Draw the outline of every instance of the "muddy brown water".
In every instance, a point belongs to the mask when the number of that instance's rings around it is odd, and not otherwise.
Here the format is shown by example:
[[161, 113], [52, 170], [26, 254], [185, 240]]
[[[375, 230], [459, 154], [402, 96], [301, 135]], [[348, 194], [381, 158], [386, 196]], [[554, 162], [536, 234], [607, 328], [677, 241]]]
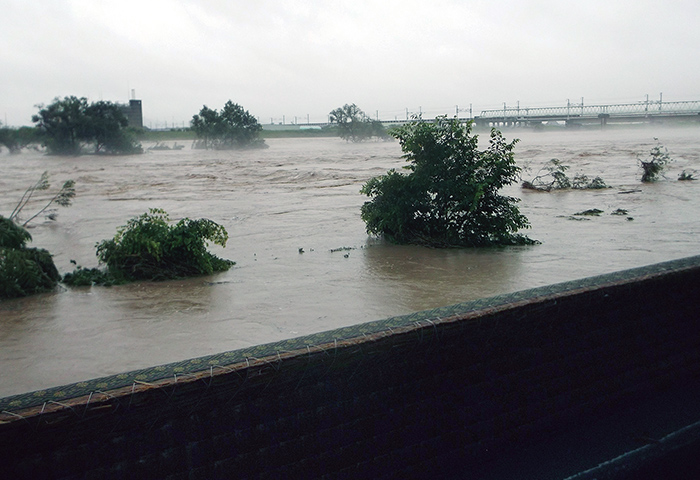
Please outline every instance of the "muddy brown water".
[[[366, 199], [358, 191], [367, 179], [404, 164], [398, 142], [349, 144], [335, 138], [267, 140], [270, 148], [260, 151], [220, 152], [193, 150], [151, 151], [141, 156], [60, 158], [29, 151], [16, 156], [0, 153], [0, 214], [8, 215], [26, 188], [48, 170], [54, 186], [74, 178], [77, 194], [73, 207], [60, 209], [57, 221], [39, 219], [31, 224], [32, 245], [50, 250], [61, 273], [73, 270], [72, 260], [85, 267], [97, 266], [94, 244], [113, 235], [130, 218], [154, 207], [165, 209], [173, 219], [207, 217], [225, 226], [231, 236], [227, 247], [211, 250], [238, 263], [231, 271], [210, 277], [158, 283], [139, 283], [115, 287], [67, 288], [28, 298], [0, 302], [0, 396], [4, 396], [263, 343], [455, 303], [697, 254], [700, 229], [700, 181], [676, 181], [682, 169], [700, 170], [700, 127], [671, 128], [648, 126], [630, 130], [534, 132], [520, 129], [503, 131], [507, 139], [520, 138], [515, 154], [520, 166], [530, 165], [529, 179], [551, 157], [571, 166], [570, 172], [602, 177], [611, 188], [594, 191], [531, 192], [512, 185], [505, 192], [521, 199], [520, 207], [533, 226], [525, 233], [543, 243], [536, 246], [489, 249], [444, 250], [390, 245], [366, 235], [359, 208]], [[663, 181], [642, 185], [637, 160], [654, 147], [657, 136], [674, 158]], [[572, 214], [594, 207], [604, 211], [600, 216], [571, 218]], [[617, 209], [628, 210], [628, 215], [610, 215]]]

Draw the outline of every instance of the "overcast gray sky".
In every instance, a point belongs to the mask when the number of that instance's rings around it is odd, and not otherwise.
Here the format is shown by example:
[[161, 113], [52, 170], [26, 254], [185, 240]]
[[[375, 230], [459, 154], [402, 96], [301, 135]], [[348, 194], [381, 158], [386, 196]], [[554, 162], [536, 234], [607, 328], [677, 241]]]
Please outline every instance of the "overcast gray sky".
[[132, 88], [143, 103], [145, 125], [186, 124], [203, 105], [218, 109], [230, 98], [258, 117], [261, 123], [288, 122], [325, 121], [329, 111], [346, 103], [355, 103], [373, 117], [388, 119], [423, 110], [424, 116], [455, 113], [455, 106], [468, 109], [502, 108], [503, 103], [532, 107], [576, 103], [629, 103], [662, 97], [664, 101], [700, 100], [700, 3], [695, 0], [429, 0], [307, 0], [301, 1], [209, 0], [0, 0], [0, 121], [14, 126], [30, 124], [37, 105], [68, 95], [126, 103]]

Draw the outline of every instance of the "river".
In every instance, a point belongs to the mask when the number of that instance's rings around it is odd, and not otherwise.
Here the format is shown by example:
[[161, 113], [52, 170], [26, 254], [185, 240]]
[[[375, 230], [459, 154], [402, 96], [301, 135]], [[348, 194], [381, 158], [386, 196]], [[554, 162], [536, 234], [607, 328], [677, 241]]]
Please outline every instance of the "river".
[[[505, 193], [521, 198], [520, 207], [533, 227], [524, 232], [542, 245], [494, 249], [437, 249], [391, 245], [366, 235], [359, 211], [366, 198], [358, 193], [365, 180], [404, 164], [398, 142], [347, 143], [337, 138], [269, 139], [269, 149], [253, 151], [158, 150], [131, 157], [53, 157], [30, 151], [18, 155], [0, 154], [0, 214], [8, 215], [24, 191], [47, 170], [55, 187], [69, 179], [75, 180], [77, 194], [72, 207], [60, 209], [56, 222], [40, 218], [31, 223], [32, 246], [49, 249], [61, 273], [73, 270], [72, 260], [85, 267], [97, 266], [95, 243], [114, 236], [117, 227], [150, 208], [164, 208], [173, 219], [205, 217], [223, 225], [231, 236], [226, 248], [211, 248], [218, 255], [238, 262], [230, 271], [210, 277], [155, 283], [148, 282], [113, 287], [59, 288], [55, 292], [0, 303], [0, 396], [4, 396], [297, 336], [406, 313], [697, 254], [700, 229], [700, 181], [676, 181], [682, 169], [700, 171], [700, 127], [646, 126], [627, 130], [535, 131], [520, 129], [504, 129], [505, 139], [521, 138], [514, 151], [519, 164], [531, 169], [522, 176], [528, 180], [548, 160], [555, 157], [571, 167], [568, 173], [602, 177], [611, 189], [585, 191], [533, 192], [511, 185]], [[674, 159], [661, 182], [641, 185], [637, 157], [645, 158], [656, 143], [657, 136]], [[593, 208], [604, 210], [600, 216], [571, 218], [574, 213]], [[617, 209], [628, 210], [627, 215], [610, 215]]]

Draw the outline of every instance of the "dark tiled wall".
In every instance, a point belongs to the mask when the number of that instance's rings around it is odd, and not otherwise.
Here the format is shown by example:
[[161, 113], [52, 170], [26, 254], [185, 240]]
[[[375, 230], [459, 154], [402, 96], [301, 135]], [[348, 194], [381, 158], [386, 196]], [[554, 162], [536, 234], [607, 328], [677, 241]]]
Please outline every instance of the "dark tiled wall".
[[0, 426], [0, 446], [6, 459], [0, 466], [8, 478], [173, 478], [432, 478], [459, 473], [518, 444], [558, 432], [648, 390], [697, 374], [700, 369], [700, 303], [697, 298], [700, 272], [698, 268], [632, 282], [569, 293], [553, 298], [533, 300], [499, 312], [484, 311], [472, 318], [421, 327], [393, 335], [370, 337], [252, 365], [229, 373], [130, 393], [116, 392], [111, 399], [27, 418]]

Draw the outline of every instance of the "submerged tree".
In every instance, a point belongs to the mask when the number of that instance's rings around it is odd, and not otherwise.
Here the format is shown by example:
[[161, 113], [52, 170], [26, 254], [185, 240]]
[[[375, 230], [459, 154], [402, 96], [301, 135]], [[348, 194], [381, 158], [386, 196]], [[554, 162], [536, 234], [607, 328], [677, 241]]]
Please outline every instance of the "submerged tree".
[[141, 153], [142, 149], [128, 129], [128, 121], [120, 107], [112, 102], [101, 101], [89, 104], [86, 98], [78, 98], [73, 95], [62, 99], [57, 98], [49, 106], [39, 106], [40, 110], [32, 119], [49, 153], [60, 155], [81, 155], [85, 146], [92, 146], [95, 153], [126, 154]]
[[192, 128], [206, 149], [230, 149], [235, 148], [266, 147], [265, 141], [259, 138], [262, 128], [257, 119], [241, 106], [229, 100], [220, 112], [204, 105], [198, 114], [193, 116], [191, 123]]
[[115, 103], [104, 101], [98, 101], [89, 105], [86, 111], [87, 119], [87, 132], [88, 140], [94, 144], [95, 153], [109, 153], [113, 154], [136, 153], [142, 153], [141, 147], [137, 142], [133, 133], [128, 127], [128, 120], [120, 107]]
[[347, 141], [358, 142], [366, 140], [373, 137], [384, 138], [388, 136], [381, 122], [377, 120], [373, 120], [368, 116], [355, 104], [345, 104], [344, 106], [335, 109], [329, 113], [330, 124], [337, 124], [339, 131], [339, 136]]
[[530, 181], [523, 181], [521, 188], [548, 192], [553, 190], [574, 189], [601, 189], [608, 188], [604, 181], [601, 177], [597, 176], [590, 180], [587, 175], [580, 173], [575, 175], [574, 179], [570, 179], [565, 172], [569, 170], [569, 166], [562, 163], [559, 159], [553, 158], [544, 165]]
[[433, 122], [415, 120], [391, 132], [400, 142], [410, 173], [404, 174], [392, 169], [385, 175], [370, 179], [362, 188], [361, 193], [373, 198], [362, 206], [361, 215], [370, 234], [381, 235], [394, 242], [421, 244], [438, 247], [531, 244], [536, 242], [516, 232], [520, 229], [529, 227], [529, 222], [516, 206], [518, 199], [498, 194], [502, 187], [517, 182], [519, 170], [514, 161], [513, 151], [516, 140], [508, 144], [499, 131], [492, 129], [489, 148], [482, 151], [478, 149], [478, 136], [471, 134], [472, 122], [464, 124], [457, 119], [439, 117]]

